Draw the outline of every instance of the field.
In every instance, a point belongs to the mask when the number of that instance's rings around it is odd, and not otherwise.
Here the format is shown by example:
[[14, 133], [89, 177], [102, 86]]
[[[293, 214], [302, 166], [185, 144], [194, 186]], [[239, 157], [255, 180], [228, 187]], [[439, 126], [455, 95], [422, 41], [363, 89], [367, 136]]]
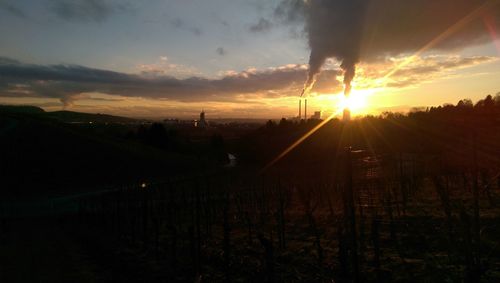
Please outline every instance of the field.
[[[283, 120], [278, 124], [270, 122], [256, 130], [251, 129], [225, 140], [228, 129], [203, 133], [189, 133], [197, 142], [187, 142], [183, 134], [169, 135], [168, 146], [151, 138], [142, 140], [139, 134], [106, 135], [84, 140], [92, 148], [119, 148], [120, 152], [109, 151], [108, 156], [119, 155], [122, 161], [139, 159], [145, 167], [141, 170], [124, 170], [126, 180], [104, 178], [117, 183], [84, 191], [55, 191], [39, 192], [29, 197], [12, 194], [2, 203], [1, 250], [10, 259], [2, 264], [2, 279], [19, 279], [19, 267], [25, 266], [40, 277], [25, 275], [24, 282], [36, 280], [61, 282], [87, 278], [97, 282], [288, 282], [498, 282], [500, 278], [500, 210], [499, 145], [498, 116], [472, 111], [465, 117], [458, 106], [407, 115], [388, 115], [384, 117], [370, 117], [346, 123], [337, 120], [331, 121], [270, 167], [266, 165], [297, 139], [315, 127], [319, 121], [293, 123]], [[97, 131], [59, 125], [58, 136], [96, 135]], [[231, 152], [238, 156], [237, 167], [226, 167], [220, 153]], [[182, 170], [159, 170], [163, 168], [176, 168], [176, 159], [184, 161]], [[87, 182], [99, 180], [96, 172]], [[148, 163], [148, 156], [155, 156], [155, 162]], [[148, 168], [152, 168], [150, 174], [142, 174]], [[165, 162], [155, 152], [162, 153]], [[121, 170], [113, 169], [117, 177]], [[197, 160], [189, 166], [188, 160]]]
[[[101, 195], [79, 200], [77, 212], [62, 219], [63, 226], [72, 231], [76, 231], [81, 240], [92, 243], [92, 247], [105, 247], [106, 253], [115, 255], [108, 261], [123, 261], [130, 258], [140, 262], [140, 268], [134, 264], [124, 269], [153, 280], [175, 279], [183, 283], [197, 280], [204, 282], [236, 281], [283, 282], [351, 282], [475, 282], [494, 282], [500, 278], [498, 237], [500, 230], [497, 226], [500, 210], [494, 205], [498, 200], [498, 184], [488, 184], [489, 180], [475, 181], [471, 175], [441, 175], [431, 179], [423, 177], [424, 165], [413, 159], [396, 160], [401, 167], [396, 176], [390, 176], [369, 166], [362, 167], [364, 158], [352, 156], [352, 177], [344, 176], [350, 172], [339, 173], [335, 179], [307, 180], [294, 177], [277, 180], [266, 179], [241, 181], [245, 177], [226, 174], [191, 180], [124, 188]], [[95, 253], [101, 255], [102, 251], [96, 248]]]

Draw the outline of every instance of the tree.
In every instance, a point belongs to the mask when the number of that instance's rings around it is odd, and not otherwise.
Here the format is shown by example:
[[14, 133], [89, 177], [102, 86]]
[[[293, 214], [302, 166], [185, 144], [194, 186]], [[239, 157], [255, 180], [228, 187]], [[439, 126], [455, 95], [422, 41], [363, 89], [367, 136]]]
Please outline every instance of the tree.
[[290, 122], [285, 118], [283, 118], [280, 120], [279, 127], [282, 129], [288, 128], [290, 126], [291, 122]]
[[153, 123], [150, 128], [149, 130], [148, 137], [148, 141], [153, 145], [163, 147], [161, 146], [165, 146], [168, 141], [168, 135], [166, 130], [163, 124], [157, 123]]
[[500, 106], [500, 92], [498, 92], [495, 96], [494, 100], [496, 105], [496, 106]]
[[268, 120], [266, 123], [265, 127], [267, 127], [265, 128], [271, 130], [274, 129], [276, 127], [276, 123], [272, 120]]
[[468, 99], [463, 99], [461, 100], [457, 103], [457, 107], [462, 108], [472, 108], [473, 106], [472, 100], [467, 98]]
[[485, 98], [484, 103], [484, 107], [488, 109], [490, 109], [494, 107], [495, 103], [491, 95], [489, 95]]

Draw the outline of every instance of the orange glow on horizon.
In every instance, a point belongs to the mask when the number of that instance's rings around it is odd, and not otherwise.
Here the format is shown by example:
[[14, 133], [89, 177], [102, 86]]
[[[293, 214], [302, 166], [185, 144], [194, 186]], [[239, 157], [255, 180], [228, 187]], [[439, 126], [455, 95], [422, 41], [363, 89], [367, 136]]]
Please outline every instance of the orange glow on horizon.
[[335, 113], [334, 117], [340, 117], [344, 109], [349, 109], [353, 117], [358, 116], [366, 115], [374, 112], [375, 110], [371, 103], [372, 97], [375, 98], [374, 94], [381, 89], [356, 89], [354, 87], [349, 96], [345, 96], [343, 92], [335, 94], [317, 94], [314, 98], [310, 99], [310, 104], [313, 105], [317, 103], [322, 106], [322, 112]]
[[261, 171], [262, 174], [264, 172], [275, 164], [293, 150], [313, 134], [334, 118], [337, 117], [343, 113], [344, 109], [349, 109], [352, 115], [356, 115], [367, 114], [366, 110], [369, 110], [368, 103], [368, 98], [370, 95], [375, 93], [376, 89], [362, 89], [360, 90], [352, 89], [351, 94], [345, 97], [344, 92], [334, 95], [325, 95], [330, 99], [338, 100], [331, 106], [335, 109], [331, 115], [330, 115], [320, 123], [292, 144], [274, 159], [265, 166]]
[[368, 101], [368, 96], [374, 93], [374, 90], [369, 89], [363, 90], [354, 90], [354, 88], [348, 96], [344, 95], [338, 95], [339, 103], [338, 107], [341, 109], [350, 109], [351, 114], [355, 115], [360, 114], [365, 114], [369, 110]]

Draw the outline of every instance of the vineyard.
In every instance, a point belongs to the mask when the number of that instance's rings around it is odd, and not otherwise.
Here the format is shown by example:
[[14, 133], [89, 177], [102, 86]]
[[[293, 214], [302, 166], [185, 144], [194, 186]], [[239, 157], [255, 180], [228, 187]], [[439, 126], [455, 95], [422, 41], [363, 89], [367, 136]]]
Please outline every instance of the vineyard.
[[112, 279], [143, 278], [147, 281], [214, 282], [428, 282], [494, 282], [500, 279], [500, 248], [497, 240], [500, 236], [500, 227], [496, 226], [500, 212], [495, 204], [498, 199], [499, 178], [484, 170], [453, 172], [443, 167], [437, 157], [407, 154], [374, 156], [364, 151], [347, 149], [339, 155], [331, 173], [317, 178], [310, 176], [270, 174], [254, 178], [228, 171], [191, 179], [157, 183], [143, 183], [73, 200], [75, 210], [60, 219], [63, 226], [72, 231], [103, 260], [110, 262], [120, 262], [118, 274], [110, 275]]

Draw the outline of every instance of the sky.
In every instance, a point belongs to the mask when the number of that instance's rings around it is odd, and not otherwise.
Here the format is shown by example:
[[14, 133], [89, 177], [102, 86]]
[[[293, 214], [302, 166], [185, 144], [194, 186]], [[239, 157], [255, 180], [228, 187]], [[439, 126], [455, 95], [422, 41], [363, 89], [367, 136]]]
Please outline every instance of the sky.
[[321, 110], [323, 115], [338, 112], [342, 105], [346, 79], [352, 74], [352, 94], [356, 114], [378, 114], [385, 111], [407, 111], [412, 108], [454, 103], [463, 98], [477, 100], [500, 92], [500, 42], [496, 34], [500, 29], [500, 6], [498, 0], [411, 0], [395, 2], [391, 0], [148, 0], [141, 1], [109, 0], [0, 0], [0, 104], [38, 105], [48, 111], [66, 110], [149, 118], [195, 118], [203, 108], [209, 118], [277, 118], [297, 116], [298, 99], [305, 85], [310, 113]]

